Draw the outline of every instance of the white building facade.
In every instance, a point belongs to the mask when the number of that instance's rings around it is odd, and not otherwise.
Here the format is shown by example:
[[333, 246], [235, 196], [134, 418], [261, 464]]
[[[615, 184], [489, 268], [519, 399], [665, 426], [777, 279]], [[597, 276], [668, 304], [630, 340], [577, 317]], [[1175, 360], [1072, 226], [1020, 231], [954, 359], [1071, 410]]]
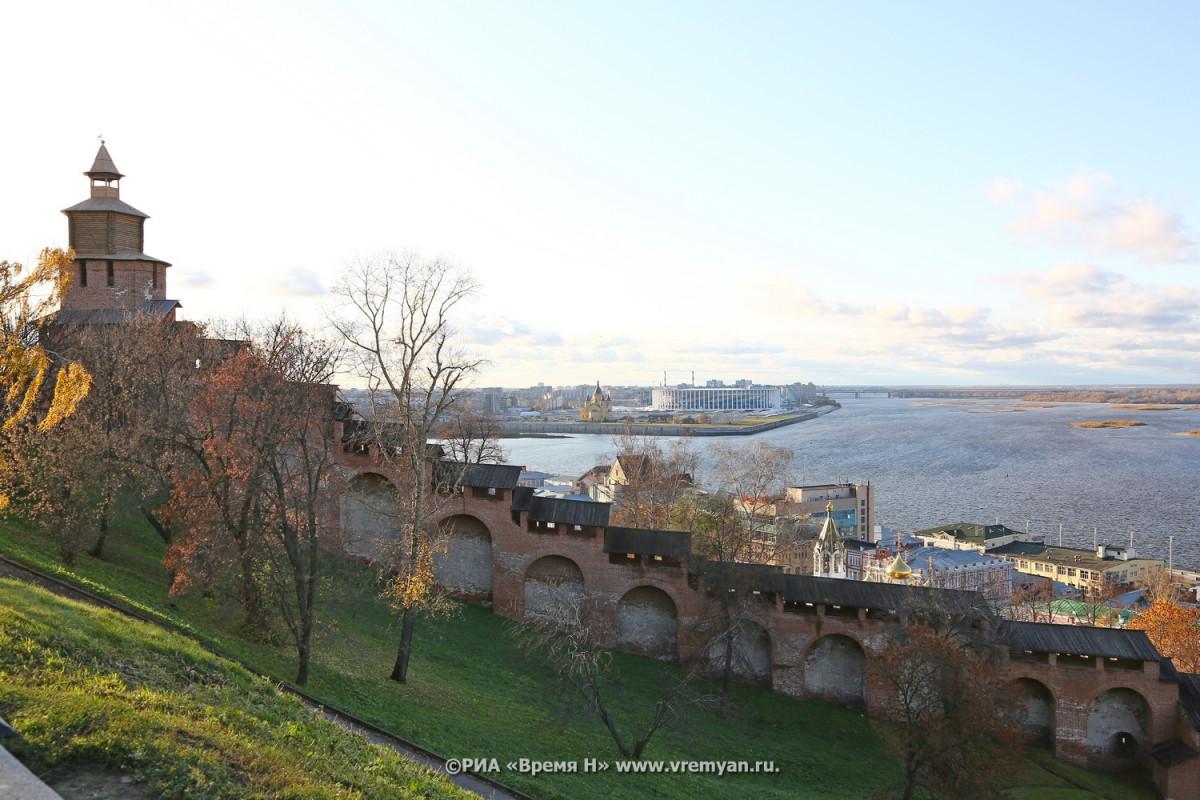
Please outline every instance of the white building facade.
[[652, 390], [652, 409], [666, 411], [747, 411], [783, 409], [782, 389], [776, 385], [743, 388], [723, 387], [715, 388], [703, 387], [677, 388], [657, 387]]

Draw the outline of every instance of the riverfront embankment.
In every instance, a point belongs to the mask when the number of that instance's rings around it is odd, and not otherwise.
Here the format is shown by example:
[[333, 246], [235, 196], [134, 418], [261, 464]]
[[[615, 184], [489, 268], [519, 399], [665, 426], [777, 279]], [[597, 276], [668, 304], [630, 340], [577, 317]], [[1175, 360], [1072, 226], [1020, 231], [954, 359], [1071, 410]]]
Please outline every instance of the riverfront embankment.
[[751, 435], [813, 419], [828, 413], [840, 406], [827, 405], [803, 412], [778, 416], [758, 423], [727, 424], [651, 423], [628, 421], [620, 421], [600, 423], [592, 422], [525, 420], [513, 421], [504, 420], [501, 424], [501, 433], [505, 436], [535, 436], [549, 434], [599, 434], [610, 435], [628, 432], [636, 434], [654, 436], [738, 436]]

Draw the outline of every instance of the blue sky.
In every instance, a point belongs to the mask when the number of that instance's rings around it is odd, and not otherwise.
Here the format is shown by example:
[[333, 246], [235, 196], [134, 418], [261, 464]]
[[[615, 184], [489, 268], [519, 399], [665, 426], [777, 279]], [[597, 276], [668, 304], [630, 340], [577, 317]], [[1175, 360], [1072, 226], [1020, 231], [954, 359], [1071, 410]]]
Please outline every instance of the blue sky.
[[86, 170], [102, 133], [124, 179], [121, 197], [149, 214], [146, 251], [171, 262], [168, 289], [191, 319], [288, 313], [319, 325], [328, 302], [322, 295], [347, 260], [398, 249], [451, 258], [474, 271], [482, 290], [458, 322], [460, 340], [490, 360], [479, 385], [659, 383], [715, 378], [828, 383], [1200, 383], [1200, 291], [1197, 286], [1198, 108], [1200, 11], [1191, 3], [703, 3], [284, 2], [133, 3], [110, 0], [9, 5], [0, 12], [0, 48], [8, 120], [0, 133], [7, 165], [0, 207], [0, 258], [27, 259], [45, 244], [66, 244], [64, 208], [87, 196]]

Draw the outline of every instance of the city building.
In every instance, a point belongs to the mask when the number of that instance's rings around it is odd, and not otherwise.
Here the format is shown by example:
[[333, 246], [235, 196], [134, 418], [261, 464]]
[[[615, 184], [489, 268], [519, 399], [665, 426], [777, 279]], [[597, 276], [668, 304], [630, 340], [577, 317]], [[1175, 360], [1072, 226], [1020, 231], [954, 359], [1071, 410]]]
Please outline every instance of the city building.
[[939, 547], [960, 550], [972, 549], [982, 552], [1015, 542], [1041, 542], [1043, 537], [1011, 529], [1001, 524], [987, 525], [963, 522], [959, 522], [950, 525], [914, 532], [913, 536], [923, 541], [926, 546]]
[[605, 395], [597, 382], [595, 390], [590, 398], [582, 405], [579, 417], [581, 421], [592, 422], [606, 422], [614, 420], [611, 396]]
[[774, 505], [774, 515], [778, 518], [808, 518], [816, 522], [828, 515], [832, 516], [842, 536], [878, 542], [875, 532], [875, 517], [873, 489], [869, 483], [841, 483], [791, 487], [786, 487], [784, 498]]
[[1136, 582], [1141, 571], [1150, 567], [1166, 565], [1162, 559], [1136, 557], [1133, 547], [1100, 545], [1094, 550], [1048, 546], [1042, 543], [1017, 541], [989, 550], [990, 554], [1012, 562], [1015, 569], [1023, 573], [1060, 582], [1084, 592], [1104, 592], [1106, 587], [1126, 586]]
[[652, 392], [651, 409], [663, 411], [754, 411], [784, 409], [781, 389], [776, 386], [753, 387], [729, 388], [689, 387], [685, 388], [655, 387]]
[[[955, 550], [933, 546], [903, 547], [902, 557], [911, 569], [910, 584], [939, 588], [982, 592], [991, 601], [1002, 601], [1011, 596], [1013, 564], [1006, 560], [987, 553], [970, 550]], [[894, 556], [892, 547], [879, 546], [873, 555], [864, 554], [862, 561], [862, 580], [877, 582], [893, 582], [886, 572]]]

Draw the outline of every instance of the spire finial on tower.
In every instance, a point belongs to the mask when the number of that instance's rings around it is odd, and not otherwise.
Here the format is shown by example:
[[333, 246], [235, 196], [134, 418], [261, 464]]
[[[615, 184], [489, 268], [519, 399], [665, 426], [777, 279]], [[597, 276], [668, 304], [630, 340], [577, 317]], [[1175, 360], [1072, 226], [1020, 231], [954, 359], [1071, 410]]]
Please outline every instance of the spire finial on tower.
[[100, 146], [93, 163], [90, 169], [84, 173], [88, 177], [94, 182], [100, 180], [106, 183], [120, 179], [125, 176], [119, 172], [107, 150], [105, 140], [101, 134], [97, 137], [100, 141]]

